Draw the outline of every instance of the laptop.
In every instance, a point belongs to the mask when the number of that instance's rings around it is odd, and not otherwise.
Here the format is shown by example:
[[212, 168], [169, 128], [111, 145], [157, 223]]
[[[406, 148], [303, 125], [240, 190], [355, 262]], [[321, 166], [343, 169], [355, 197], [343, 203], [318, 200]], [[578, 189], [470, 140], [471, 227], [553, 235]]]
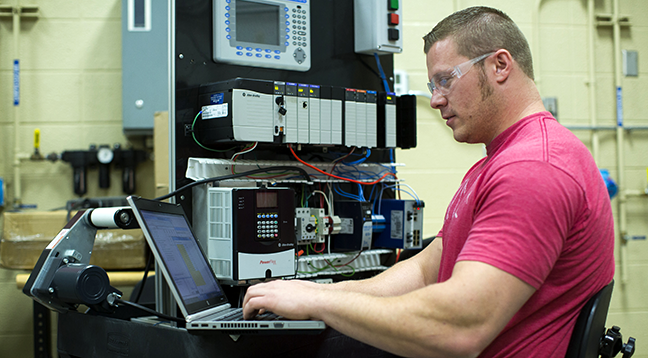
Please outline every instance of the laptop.
[[186, 321], [186, 330], [191, 331], [222, 331], [229, 334], [272, 333], [290, 334], [301, 333], [319, 333], [326, 327], [323, 321], [305, 320], [289, 320], [271, 313], [265, 313], [251, 320], [242, 320], [242, 308], [232, 308], [193, 233], [183, 209], [180, 205], [129, 196], [127, 200], [132, 209], [163, 275]]

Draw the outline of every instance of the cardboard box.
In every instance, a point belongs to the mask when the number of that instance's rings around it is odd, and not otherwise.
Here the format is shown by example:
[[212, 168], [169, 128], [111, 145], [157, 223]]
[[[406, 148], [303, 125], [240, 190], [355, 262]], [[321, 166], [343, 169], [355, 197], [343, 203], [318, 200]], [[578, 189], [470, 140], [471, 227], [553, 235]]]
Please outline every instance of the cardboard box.
[[[49, 212], [36, 212], [16, 213], [8, 212], [3, 214], [3, 221], [2, 236], [0, 240], [0, 266], [15, 269], [33, 269], [43, 250], [67, 223], [67, 211], [53, 211]], [[95, 240], [90, 263], [101, 267], [107, 270], [140, 269], [145, 267], [146, 244], [142, 231], [138, 229], [128, 230], [118, 229], [114, 230], [98, 230]]]

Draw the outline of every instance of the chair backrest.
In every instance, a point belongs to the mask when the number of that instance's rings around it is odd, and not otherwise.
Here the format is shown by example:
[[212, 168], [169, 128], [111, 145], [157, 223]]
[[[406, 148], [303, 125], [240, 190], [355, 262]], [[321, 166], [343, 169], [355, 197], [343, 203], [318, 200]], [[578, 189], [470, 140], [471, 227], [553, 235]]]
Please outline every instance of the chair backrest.
[[605, 333], [605, 324], [614, 284], [614, 280], [603, 288], [592, 297], [585, 305], [582, 309], [577, 319], [575, 327], [571, 337], [566, 356], [566, 358], [599, 358], [599, 347], [601, 339]]

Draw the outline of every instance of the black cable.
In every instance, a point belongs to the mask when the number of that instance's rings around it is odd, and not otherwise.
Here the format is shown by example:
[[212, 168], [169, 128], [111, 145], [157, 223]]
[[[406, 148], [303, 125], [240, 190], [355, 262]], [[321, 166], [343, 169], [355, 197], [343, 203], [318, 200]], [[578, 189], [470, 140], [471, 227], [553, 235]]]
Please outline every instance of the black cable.
[[124, 300], [118, 298], [114, 301], [118, 303], [118, 304], [122, 304], [130, 306], [141, 310], [154, 315], [163, 319], [171, 321], [184, 323], [187, 322], [183, 319], [177, 317], [173, 317], [156, 311], [144, 306], [140, 305], [136, 303]]
[[134, 303], [138, 303], [147, 279], [148, 274], [153, 260], [153, 256], [151, 252], [149, 252], [149, 254], [145, 268], [145, 270], [143, 278], [137, 294], [134, 300]]
[[281, 170], [281, 171], [292, 170], [298, 171], [302, 175], [303, 175], [307, 182], [311, 181], [309, 174], [302, 168], [294, 166], [272, 166], [274, 167], [262, 168], [253, 170], [241, 173], [234, 174], [218, 177], [209, 178], [197, 181], [186, 185], [174, 191], [159, 197], [152, 200], [160, 201], [172, 197], [180, 192], [195, 186], [206, 183], [224, 180], [237, 178], [259, 173], [262, 173]]
[[382, 80], [382, 78], [378, 71], [371, 67], [364, 59], [364, 57], [360, 56], [359, 58], [361, 63], [368, 69], [377, 77]]

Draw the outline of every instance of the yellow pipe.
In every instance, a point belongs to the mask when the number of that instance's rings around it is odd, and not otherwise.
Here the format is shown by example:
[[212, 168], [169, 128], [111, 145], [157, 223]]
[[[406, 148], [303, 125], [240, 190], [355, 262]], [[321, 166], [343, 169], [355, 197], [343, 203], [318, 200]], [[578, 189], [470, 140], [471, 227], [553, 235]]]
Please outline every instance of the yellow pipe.
[[[143, 272], [135, 271], [113, 271], [107, 272], [109, 279], [111, 285], [116, 286], [134, 286], [142, 280], [143, 276]], [[17, 288], [22, 289], [26, 283], [28, 279], [30, 274], [17, 274], [15, 278]]]

